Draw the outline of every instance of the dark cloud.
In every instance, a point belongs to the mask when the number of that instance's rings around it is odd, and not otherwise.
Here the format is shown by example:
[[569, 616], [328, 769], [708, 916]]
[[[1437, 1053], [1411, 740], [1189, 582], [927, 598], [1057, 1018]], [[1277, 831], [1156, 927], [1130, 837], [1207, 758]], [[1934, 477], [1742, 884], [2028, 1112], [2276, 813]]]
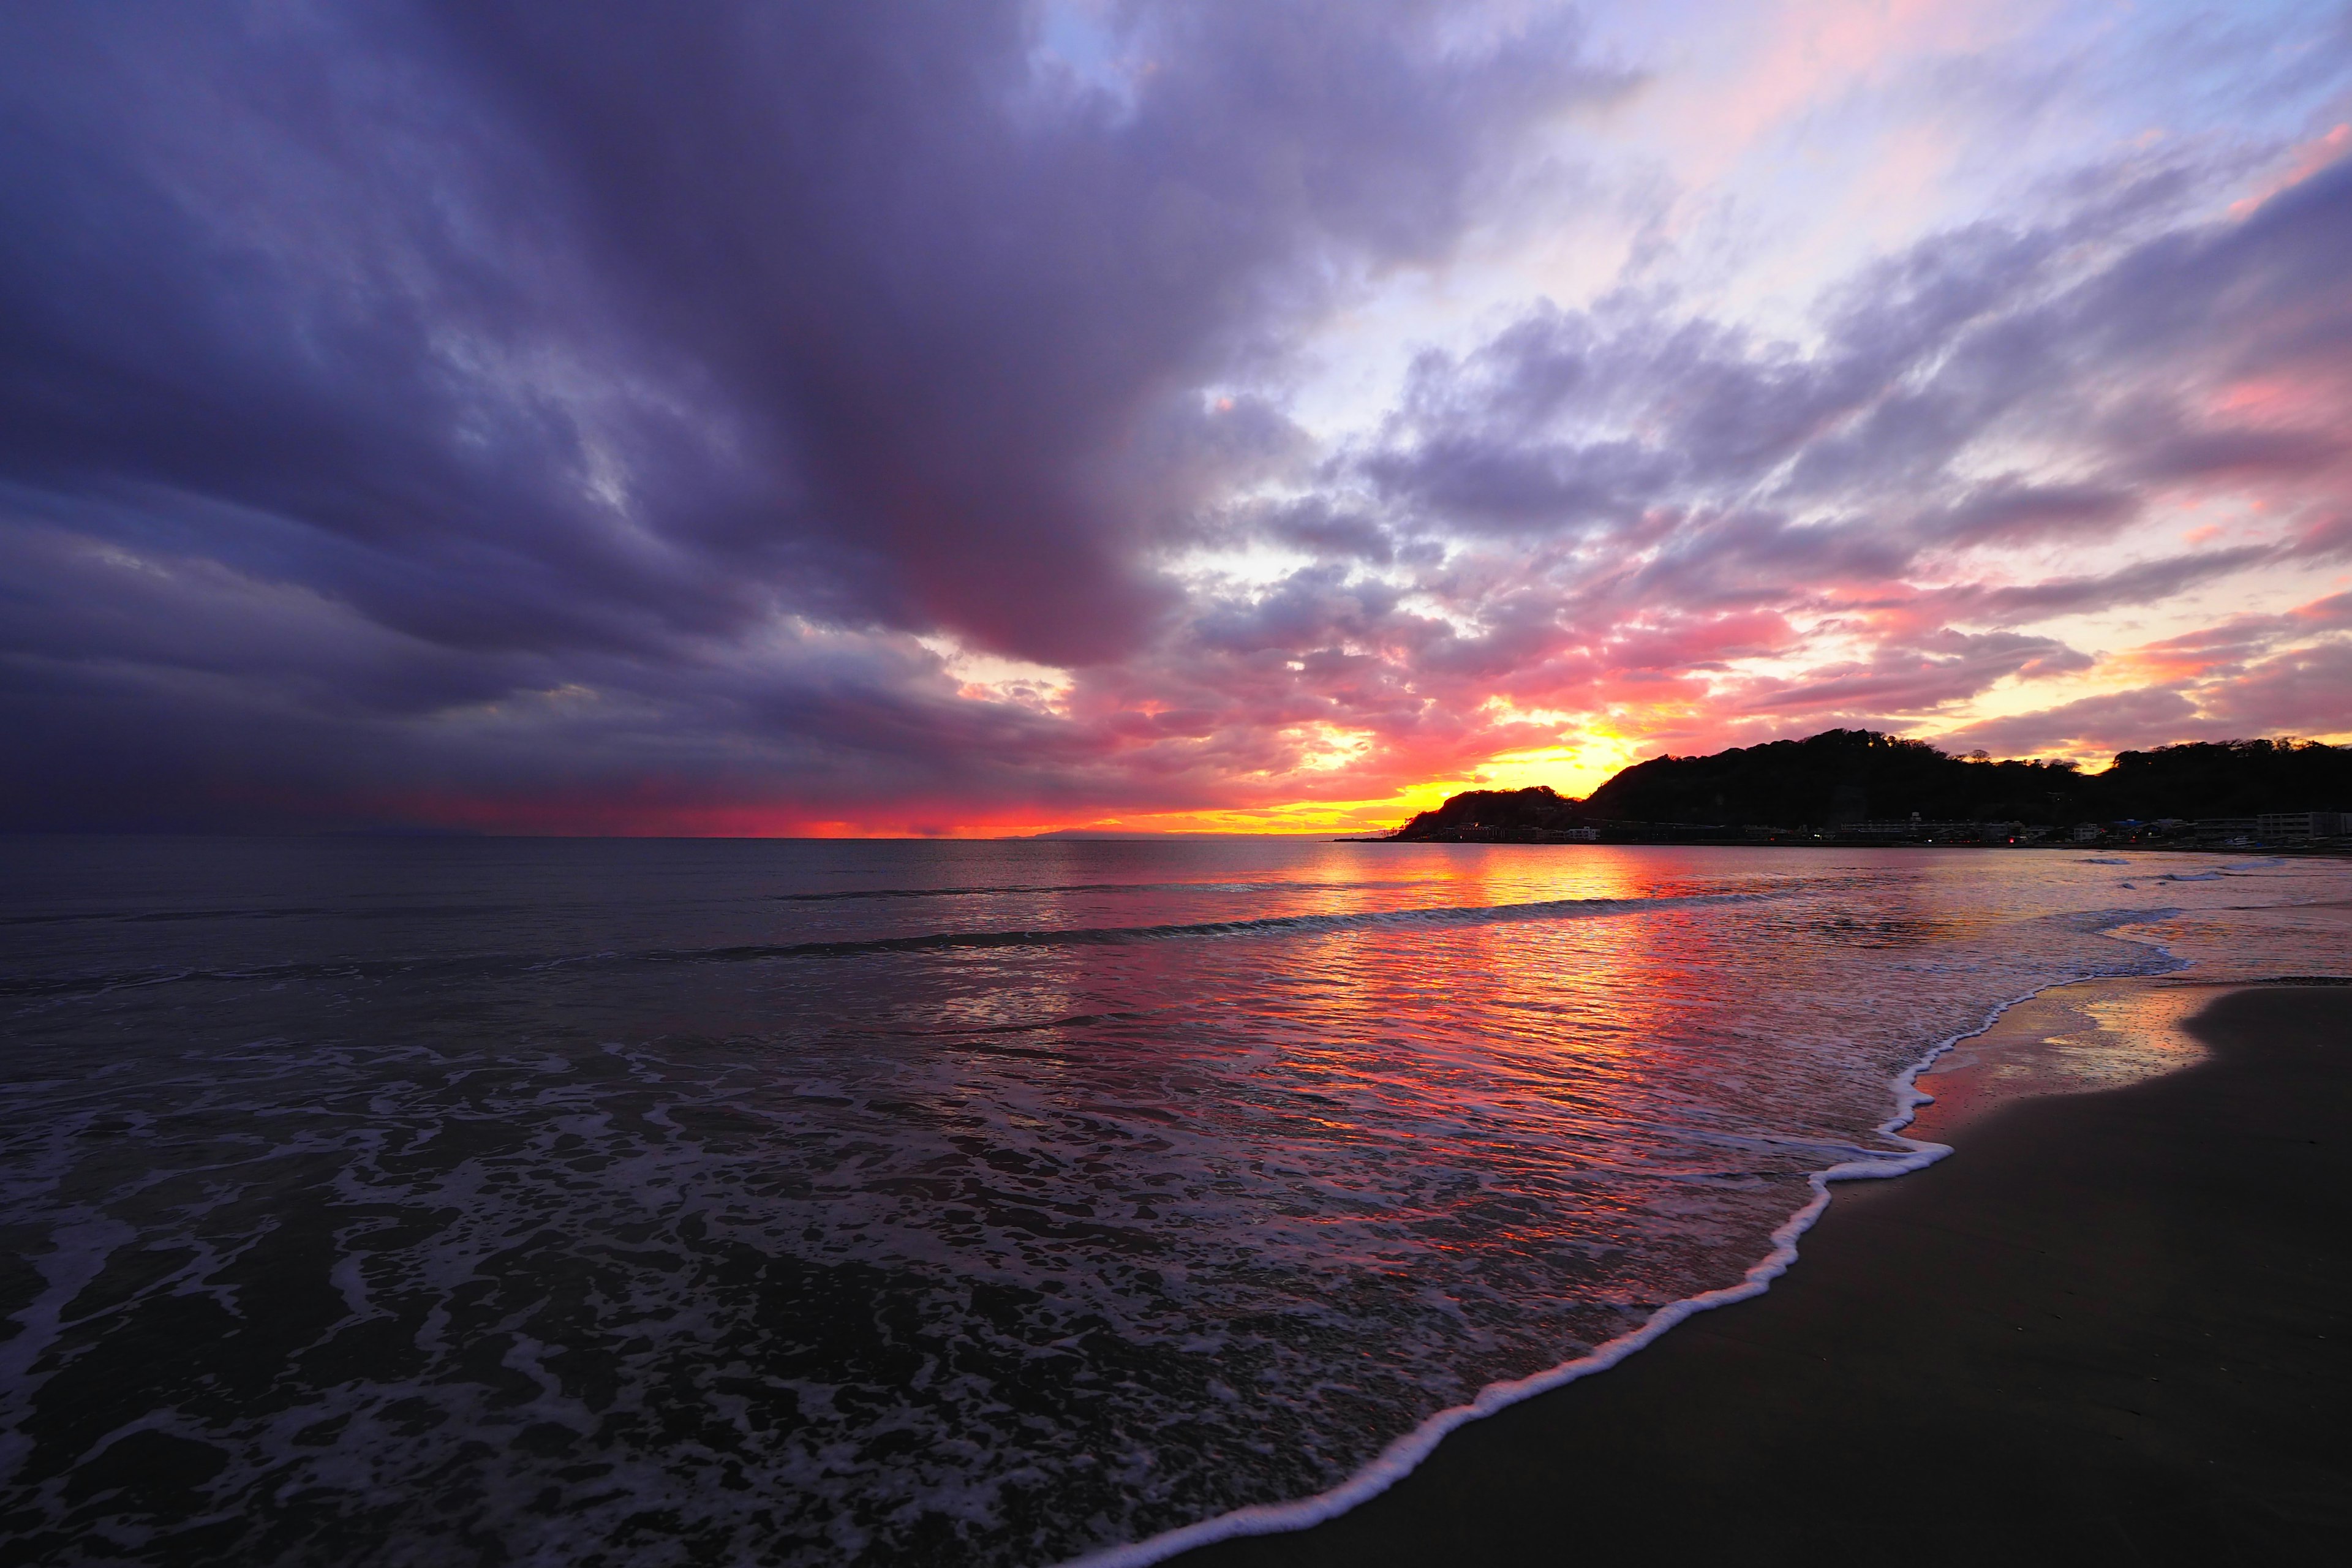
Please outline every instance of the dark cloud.
[[[1867, 658], [1682, 690], [1727, 739], [1759, 714], [1796, 728], [1840, 717], [1915, 723], [2005, 681], [2086, 672], [2091, 655], [2011, 627], [2163, 601], [2232, 574], [2342, 553], [2351, 389], [2335, 349], [2352, 331], [2352, 294], [2325, 279], [2352, 210], [2352, 165], [2340, 165], [2280, 195], [2246, 221], [2167, 231], [2125, 244], [2089, 245], [2120, 198], [2100, 190], [2042, 229], [1945, 234], [1858, 276], [1825, 302], [1823, 342], [1804, 352], [1682, 316], [1671, 299], [1620, 297], [1580, 313], [1543, 305], [1467, 354], [1423, 356], [1382, 443], [1357, 466], [1398, 527], [1454, 536], [1556, 540], [1566, 551], [1522, 550], [1544, 584], [1559, 639], [1606, 656], [1617, 625], [1670, 623], [1689, 613], [1822, 615], [1874, 646]], [[2146, 519], [2158, 500], [2204, 501], [2222, 486], [2261, 486], [2263, 500], [2187, 552], [2087, 553]], [[2196, 717], [2187, 699], [2163, 691], [2081, 709], [2156, 725]], [[2020, 447], [2066, 452], [2063, 479], [2013, 466]], [[2051, 559], [2099, 561], [2095, 570], [2019, 570]], [[1690, 649], [1682, 673], [1709, 669], [1706, 649]], [[1607, 679], [1571, 695], [1605, 702]], [[2019, 721], [2018, 735], [2064, 736]]]
[[1932, 712], [1983, 692], [2003, 679], [2077, 671], [2092, 667], [2092, 659], [2052, 639], [2005, 633], [1971, 634], [1946, 631], [1910, 644], [1883, 644], [1870, 661], [1820, 670], [1802, 682], [1773, 681], [1756, 689], [1746, 704], [1753, 710], [1788, 716], [1813, 713], [1914, 716]]
[[1335, 252], [1374, 266], [1443, 255], [1492, 144], [1531, 119], [1610, 85], [1576, 65], [1573, 35], [1555, 33], [1443, 56], [1427, 47], [1433, 19], [1417, 5], [1388, 5], [1375, 17], [1282, 5], [1169, 8], [1129, 16], [1113, 45], [1149, 54], [1150, 73], [1129, 99], [1037, 70], [1033, 12], [1005, 5], [832, 10], [698, 8], [691, 21], [617, 6], [584, 28], [572, 10], [455, 6], [452, 31], [549, 161], [575, 222], [615, 276], [643, 331], [693, 363], [790, 485], [785, 531], [886, 561], [897, 595], [877, 616], [949, 628], [1024, 657], [1089, 663], [1129, 651], [1174, 605], [1176, 589], [1149, 566], [1150, 548], [1180, 535], [1196, 501], [1286, 444], [1262, 405], [1203, 408], [1198, 387], [1247, 368], [1285, 319], [1318, 302], [1318, 264]]
[[[2247, 223], [2158, 237], [2079, 277], [2060, 268], [2072, 224], [2015, 235], [1979, 229], [1938, 237], [1845, 285], [1826, 310], [1827, 343], [1810, 353], [1679, 316], [1669, 300], [1621, 300], [1579, 314], [1545, 305], [1468, 355], [1423, 357], [1386, 446], [1363, 458], [1363, 470], [1388, 496], [1441, 525], [1575, 528], [1644, 517], [1660, 507], [1780, 519], [1761, 538], [1748, 529], [1752, 560], [1780, 549], [1811, 563], [1840, 529], [1862, 531], [1901, 552], [2100, 537], [2132, 521], [2157, 488], [2189, 479], [2315, 476], [2339, 463], [2352, 444], [2327, 413], [2345, 392], [2341, 347], [2352, 342], [2352, 300], [2326, 278], [2352, 222], [2352, 163], [2281, 195]], [[2071, 439], [2101, 465], [2095, 476], [2053, 483], [2013, 471], [1980, 479], [1981, 453], [2007, 442]], [[2210, 406], [2233, 376], [2288, 377], [2310, 375], [2288, 423], [2252, 423]]]
[[[2252, 569], [2302, 570], [2352, 552], [2351, 165], [2320, 169], [2238, 216], [2201, 216], [2186, 163], [2091, 169], [2025, 216], [1953, 228], [1864, 268], [1822, 296], [1801, 342], [1717, 318], [1641, 258], [1588, 310], [1532, 301], [1474, 346], [1421, 352], [1386, 415], [1326, 446], [1292, 420], [1310, 333], [1398, 268], [1442, 267], [1503, 197], [1582, 188], [1522, 165], [1532, 135], [1632, 84], [1590, 61], [1574, 17], [1420, 3], [1045, 5], [976, 1], [947, 6], [448, 5], [16, 7], [0, 26], [0, 817], [20, 826], [447, 823], [597, 828], [967, 823], [1378, 792], [1559, 740], [1580, 716], [1693, 740], [1863, 718], [1929, 725], [2000, 683], [2083, 674], [2092, 658], [2039, 623], [2162, 601]], [[2336, 622], [2251, 620], [2143, 656], [2192, 695], [2151, 689], [2015, 733], [2149, 737], [2166, 722], [2333, 724]], [[2189, 544], [2149, 530], [2190, 504], [2216, 521]]]
[[[978, 3], [944, 7], [420, 5], [17, 10], [5, 20], [0, 267], [0, 468], [19, 605], [8, 684], [45, 759], [14, 768], [13, 812], [69, 815], [65, 783], [184, 742], [148, 717], [228, 700], [254, 756], [404, 756], [410, 771], [522, 791], [544, 783], [520, 757], [473, 754], [450, 733], [457, 710], [583, 685], [658, 731], [564, 722], [514, 747], [585, 778], [708, 765], [707, 751], [772, 754], [769, 793], [834, 794], [810, 752], [871, 751], [842, 794], [917, 784], [928, 756], [1049, 767], [1082, 737], [1045, 745], [1033, 719], [975, 720], [892, 635], [947, 631], [974, 647], [1084, 667], [1133, 652], [1184, 607], [1160, 559], [1230, 487], [1297, 460], [1300, 437], [1263, 397], [1203, 390], [1255, 377], [1345, 272], [1443, 257], [1501, 152], [1525, 126], [1624, 85], [1581, 62], [1572, 19], [1469, 33], [1425, 5], [1121, 7], [1097, 13], [1100, 70], [1051, 58], [1035, 5]], [[845, 676], [778, 625], [863, 632]], [[1376, 560], [1378, 532], [1334, 521], [1325, 536]]]
[[1981, 748], [2002, 756], [2027, 756], [2079, 752], [2107, 752], [2154, 746], [2182, 740], [2221, 738], [2217, 729], [2202, 721], [2195, 706], [2180, 693], [2159, 687], [2091, 697], [2042, 710], [2013, 715], [1965, 726], [1937, 737], [1938, 743], [1955, 752]]
[[2219, 578], [2277, 558], [2279, 552], [2272, 547], [2248, 546], [2144, 561], [2097, 574], [2045, 578], [2033, 583], [1971, 589], [1951, 596], [1954, 609], [1998, 621], [2034, 620], [2061, 614], [2150, 603], [2176, 594], [2191, 585]]
[[2009, 541], [2079, 538], [2110, 533], [2138, 512], [2137, 498], [2126, 491], [2103, 486], [2036, 484], [2011, 476], [1986, 483], [1966, 492], [1925, 528], [1928, 535], [1947, 543], [1969, 545]]
[[2339, 638], [2315, 647], [2284, 651], [2252, 665], [2240, 678], [2218, 685], [2204, 698], [2207, 715], [2233, 733], [2340, 733], [2352, 728], [2352, 643]]

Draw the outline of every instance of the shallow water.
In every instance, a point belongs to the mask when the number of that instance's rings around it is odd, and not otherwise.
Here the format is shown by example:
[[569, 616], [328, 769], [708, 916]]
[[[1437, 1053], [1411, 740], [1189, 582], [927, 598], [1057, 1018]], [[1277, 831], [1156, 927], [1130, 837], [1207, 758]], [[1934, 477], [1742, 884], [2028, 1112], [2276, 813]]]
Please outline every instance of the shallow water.
[[0, 1536], [16, 1561], [1040, 1563], [1337, 1484], [1430, 1415], [1627, 1332], [1663, 1303], [1739, 1279], [1826, 1165], [1895, 1153], [1893, 1077], [2010, 999], [2066, 977], [2157, 973], [2194, 956], [2216, 973], [2344, 973], [2344, 925], [2314, 910], [2352, 892], [2344, 863], [2028, 852], [1360, 845], [1286, 841], [924, 843], [61, 839], [0, 844], [0, 1173], [8, 1244], [0, 1268]]

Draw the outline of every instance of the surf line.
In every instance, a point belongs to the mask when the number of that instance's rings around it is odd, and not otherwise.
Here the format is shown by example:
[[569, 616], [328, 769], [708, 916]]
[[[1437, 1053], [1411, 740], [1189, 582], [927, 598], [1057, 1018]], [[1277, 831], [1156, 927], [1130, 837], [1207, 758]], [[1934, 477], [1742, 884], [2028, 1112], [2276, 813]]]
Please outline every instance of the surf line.
[[1785, 895], [1776, 892], [1678, 895], [1644, 899], [1559, 900], [1487, 906], [1452, 906], [1326, 914], [1273, 916], [1208, 922], [1120, 927], [941, 931], [901, 936], [775, 944], [747, 944], [701, 950], [665, 950], [641, 954], [647, 963], [736, 962], [971, 948], [1112, 945], [1159, 941], [1324, 933], [1412, 927], [1456, 927], [1634, 914], [1654, 910], [1751, 902]]
[[[1572, 1360], [1522, 1379], [1487, 1384], [1472, 1402], [1435, 1413], [1386, 1447], [1362, 1469], [1331, 1490], [1283, 1503], [1252, 1505], [1135, 1542], [1105, 1548], [1063, 1562], [1057, 1568], [1147, 1568], [1185, 1551], [1229, 1539], [1298, 1531], [1339, 1516], [1385, 1491], [1418, 1467], [1446, 1436], [1462, 1426], [1616, 1365], [1692, 1316], [1762, 1295], [1798, 1259], [1798, 1242], [1828, 1208], [1832, 1183], [1896, 1177], [1923, 1169], [1953, 1152], [1951, 1145], [1912, 1139], [1902, 1131], [1935, 1097], [1917, 1088], [1917, 1079], [1959, 1043], [1989, 1031], [2008, 1010], [2053, 989], [2088, 980], [2178, 973], [2191, 963], [2150, 942], [2154, 966], [2113, 973], [2077, 973], [2055, 978], [1994, 1006], [1974, 1026], [1942, 1039], [1892, 1079], [1897, 1110], [1875, 1130], [1905, 1151], [1884, 1157], [1843, 1162], [1807, 1175], [1811, 1198], [1769, 1235], [1772, 1249], [1736, 1284], [1666, 1303], [1638, 1328]], [[2153, 921], [2179, 910], [2111, 911], [2092, 928], [2106, 935], [2116, 926]]]

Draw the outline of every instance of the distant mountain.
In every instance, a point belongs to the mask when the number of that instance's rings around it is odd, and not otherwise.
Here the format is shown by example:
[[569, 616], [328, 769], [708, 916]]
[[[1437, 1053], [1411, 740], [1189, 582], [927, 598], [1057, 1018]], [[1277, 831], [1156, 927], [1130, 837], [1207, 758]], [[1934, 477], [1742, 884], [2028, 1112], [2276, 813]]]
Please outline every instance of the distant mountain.
[[1627, 820], [1822, 828], [1874, 818], [1902, 818], [1914, 812], [1929, 820], [2011, 820], [2039, 824], [2076, 820], [2090, 811], [2090, 783], [2069, 763], [1965, 761], [1927, 743], [1868, 731], [1832, 730], [1808, 738], [1731, 750], [1704, 757], [1662, 757], [1624, 769], [1597, 789], [1583, 806], [1593, 816]]
[[1295, 837], [1306, 839], [1322, 840], [1329, 837], [1328, 830], [1289, 830], [1280, 833], [1067, 828], [1016, 837], [1025, 841], [1055, 840], [1059, 841], [1120, 842], [1181, 840], [1256, 839], [1270, 837]]
[[2119, 754], [2106, 773], [2085, 776], [2073, 763], [1955, 757], [1927, 742], [1867, 731], [1832, 730], [1799, 741], [1783, 741], [1698, 757], [1662, 756], [1622, 770], [1581, 801], [1546, 788], [1465, 792], [1415, 817], [1393, 837], [1412, 840], [1496, 832], [1550, 834], [1617, 823], [1829, 831], [1869, 819], [2018, 823], [2038, 826], [2166, 817], [2203, 818], [2282, 811], [2352, 809], [2352, 749], [2290, 739], [2190, 743]]
[[1559, 795], [1549, 786], [1533, 786], [1514, 791], [1470, 791], [1449, 797], [1442, 805], [1418, 814], [1393, 837], [1403, 838], [1431, 837], [1444, 834], [1486, 829], [1567, 829], [1580, 826], [1586, 821], [1581, 802]]

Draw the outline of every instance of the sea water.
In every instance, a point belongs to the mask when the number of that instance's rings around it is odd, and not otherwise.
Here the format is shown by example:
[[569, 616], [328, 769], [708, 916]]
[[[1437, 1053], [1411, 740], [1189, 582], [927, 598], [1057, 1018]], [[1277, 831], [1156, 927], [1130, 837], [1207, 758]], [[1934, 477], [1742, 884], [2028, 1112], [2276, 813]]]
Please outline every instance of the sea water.
[[1917, 1161], [1895, 1130], [1906, 1076], [1930, 1051], [2037, 987], [2094, 975], [2344, 973], [2345, 862], [2018, 851], [1445, 846], [1245, 839], [1115, 843], [64, 838], [0, 841], [0, 1556], [11, 1562], [1049, 1564], [1339, 1488], [1492, 1386], [1541, 1376], [1749, 1274], [1830, 1169]]

